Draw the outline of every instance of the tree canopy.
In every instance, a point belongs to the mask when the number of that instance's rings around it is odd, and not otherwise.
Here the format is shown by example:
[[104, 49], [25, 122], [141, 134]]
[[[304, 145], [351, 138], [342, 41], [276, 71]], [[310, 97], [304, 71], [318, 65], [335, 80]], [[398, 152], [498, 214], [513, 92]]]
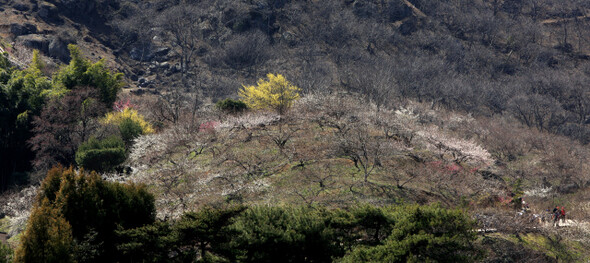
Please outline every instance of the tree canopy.
[[[105, 181], [95, 172], [76, 171], [72, 168], [55, 167], [49, 171], [41, 186], [34, 211], [29, 219], [27, 229], [23, 236], [22, 241], [17, 253], [17, 259], [27, 262], [61, 262], [72, 257], [80, 261], [101, 262], [115, 262], [120, 255], [117, 251], [117, 230], [131, 229], [153, 223], [155, 219], [154, 197], [141, 185], [125, 184]], [[54, 261], [47, 261], [49, 256], [56, 257]]]
[[282, 114], [291, 106], [295, 100], [299, 99], [299, 93], [300, 89], [287, 80], [283, 75], [269, 73], [266, 80], [264, 79], [259, 79], [256, 85], [244, 85], [242, 89], [239, 91], [239, 95], [250, 108], [259, 109], [265, 109], [269, 108], [275, 110], [277, 113]]

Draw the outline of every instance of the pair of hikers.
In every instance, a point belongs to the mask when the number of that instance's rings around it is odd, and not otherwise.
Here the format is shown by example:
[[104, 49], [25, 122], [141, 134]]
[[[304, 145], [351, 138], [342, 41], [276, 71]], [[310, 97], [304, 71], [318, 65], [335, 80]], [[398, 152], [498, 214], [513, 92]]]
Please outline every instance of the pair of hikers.
[[561, 207], [561, 210], [559, 206], [556, 206], [553, 210], [553, 222], [554, 226], [559, 226], [559, 222], [560, 218], [565, 224], [565, 218], [566, 214], [565, 207]]

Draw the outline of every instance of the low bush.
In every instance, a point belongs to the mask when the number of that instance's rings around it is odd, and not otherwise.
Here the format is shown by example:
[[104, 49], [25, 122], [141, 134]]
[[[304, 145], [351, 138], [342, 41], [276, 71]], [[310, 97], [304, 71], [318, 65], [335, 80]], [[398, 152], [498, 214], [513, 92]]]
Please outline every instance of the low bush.
[[234, 114], [242, 112], [248, 109], [248, 107], [246, 103], [240, 100], [235, 100], [228, 98], [229, 99], [222, 100], [216, 103], [216, 108], [224, 112]]
[[106, 172], [114, 170], [119, 165], [124, 162], [126, 158], [125, 145], [122, 139], [116, 136], [112, 136], [102, 140], [99, 140], [93, 137], [79, 147], [76, 153], [76, 161], [78, 165], [85, 168], [85, 169], [92, 170], [99, 172]]

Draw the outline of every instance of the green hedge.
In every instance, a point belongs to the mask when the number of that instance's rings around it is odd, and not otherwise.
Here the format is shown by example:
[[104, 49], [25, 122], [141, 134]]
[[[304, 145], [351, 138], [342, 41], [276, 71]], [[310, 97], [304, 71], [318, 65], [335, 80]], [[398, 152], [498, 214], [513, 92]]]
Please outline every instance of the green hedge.
[[93, 137], [79, 147], [76, 153], [76, 161], [78, 165], [86, 169], [101, 172], [106, 172], [111, 171], [119, 165], [124, 162], [126, 158], [125, 145], [122, 139], [116, 136], [112, 136], [102, 140], [99, 140]]

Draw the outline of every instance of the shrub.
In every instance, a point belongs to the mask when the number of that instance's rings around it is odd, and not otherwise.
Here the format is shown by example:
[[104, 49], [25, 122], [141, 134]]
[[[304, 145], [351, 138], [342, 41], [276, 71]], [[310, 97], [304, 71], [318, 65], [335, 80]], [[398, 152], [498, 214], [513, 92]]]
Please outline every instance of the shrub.
[[177, 239], [178, 245], [185, 251], [185, 255], [190, 258], [194, 258], [199, 254], [203, 257], [215, 257], [222, 254], [231, 254], [231, 250], [229, 250], [227, 245], [234, 237], [234, 233], [229, 227], [237, 216], [247, 208], [243, 206], [228, 206], [230, 207], [216, 209], [209, 207], [205, 207], [196, 212], [189, 212], [184, 214], [177, 222], [174, 226], [174, 234]]
[[245, 111], [248, 107], [246, 103], [240, 100], [234, 100], [229, 98], [224, 100], [223, 100], [216, 103], [216, 108], [222, 111], [233, 114], [239, 113]]
[[149, 122], [146, 121], [142, 115], [135, 110], [131, 108], [127, 107], [120, 111], [108, 113], [103, 120], [104, 124], [117, 126], [120, 132], [122, 138], [126, 146], [129, 147], [132, 143], [134, 139], [141, 135], [150, 134], [154, 132], [154, 130]]
[[7, 263], [12, 262], [13, 254], [13, 252], [11, 248], [6, 244], [0, 242], [0, 263]]
[[175, 245], [176, 239], [173, 235], [170, 223], [157, 221], [155, 223], [132, 229], [116, 231], [117, 235], [117, 250], [121, 255], [120, 262], [170, 262], [170, 251]]
[[117, 231], [142, 227], [155, 221], [154, 197], [146, 191], [144, 186], [132, 184], [128, 185], [105, 181], [96, 172], [89, 173], [58, 167], [50, 170], [42, 184], [32, 215], [29, 219], [28, 226], [17, 253], [17, 259], [28, 262], [49, 262], [47, 255], [56, 255], [54, 262], [67, 262], [73, 258], [70, 253], [75, 253], [76, 260], [91, 262], [120, 262], [122, 257], [117, 248]]
[[480, 251], [471, 244], [476, 238], [475, 232], [472, 231], [474, 224], [465, 213], [459, 210], [448, 210], [436, 205], [428, 206], [411, 205], [395, 207], [390, 212], [394, 222], [391, 233], [384, 242], [376, 246], [359, 246], [343, 258], [341, 262], [473, 262], [481, 256]]
[[235, 223], [229, 228], [235, 232], [230, 243], [234, 259], [230, 261], [249, 262], [329, 262], [337, 249], [338, 243], [333, 240], [331, 229], [327, 226], [324, 217], [319, 211], [308, 208], [252, 207], [236, 218]]
[[173, 224], [160, 222], [142, 227], [118, 232], [121, 241], [118, 247], [126, 256], [125, 261], [154, 262], [165, 260], [176, 262], [193, 262], [195, 258], [201, 258], [200, 262], [385, 262], [470, 262], [478, 259], [481, 254], [479, 250], [470, 244], [475, 240], [474, 225], [464, 212], [457, 210], [448, 210], [437, 206], [401, 205], [382, 208], [369, 205], [364, 205], [349, 210], [341, 209], [328, 210], [308, 207], [232, 206], [221, 208], [206, 207], [196, 212], [188, 212]]
[[125, 161], [126, 157], [125, 146], [120, 137], [112, 136], [102, 140], [99, 140], [93, 137], [79, 147], [76, 153], [76, 161], [78, 165], [87, 169], [102, 172], [112, 171], [117, 166]]
[[282, 114], [292, 105], [295, 100], [299, 99], [299, 88], [287, 81], [285, 77], [279, 74], [276, 75], [268, 73], [267, 80], [259, 79], [256, 86], [245, 86], [239, 91], [239, 95], [250, 108], [261, 109], [270, 108], [276, 110], [278, 114]]
[[144, 117], [135, 110], [131, 108], [126, 108], [122, 111], [116, 112], [111, 112], [107, 114], [103, 120], [103, 123], [108, 124], [112, 124], [117, 126], [120, 128], [121, 123], [125, 121], [130, 120], [135, 123], [141, 127], [141, 134], [150, 134], [154, 132], [154, 131], [150, 123], [145, 120]]
[[140, 123], [130, 118], [124, 118], [119, 124], [119, 130], [122, 138], [126, 146], [127, 145], [131, 145], [134, 139], [143, 134], [144, 134], [143, 129]]

